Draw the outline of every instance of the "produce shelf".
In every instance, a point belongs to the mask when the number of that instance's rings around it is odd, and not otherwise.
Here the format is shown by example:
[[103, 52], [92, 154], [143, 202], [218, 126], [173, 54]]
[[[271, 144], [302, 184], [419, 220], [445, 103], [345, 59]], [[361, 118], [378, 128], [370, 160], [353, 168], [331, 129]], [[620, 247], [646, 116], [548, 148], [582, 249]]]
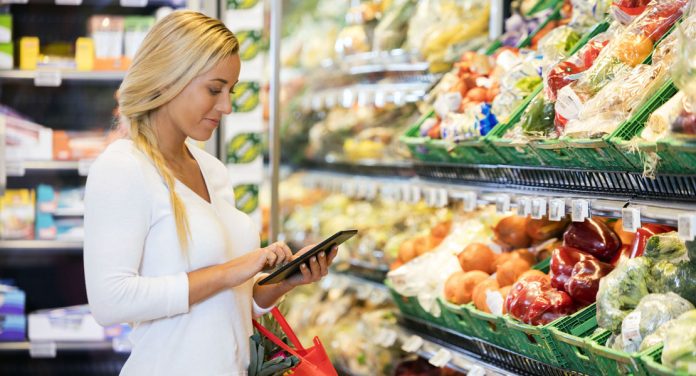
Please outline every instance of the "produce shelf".
[[41, 240], [0, 240], [0, 254], [6, 254], [27, 255], [53, 253], [59, 253], [63, 254], [68, 253], [82, 253], [83, 245], [82, 241], [63, 241]]
[[415, 318], [401, 315], [398, 323], [403, 327], [426, 340], [459, 353], [468, 355], [478, 363], [482, 368], [501, 374], [530, 375], [558, 375], [567, 376], [584, 375], [577, 372], [558, 368], [532, 359], [488, 343], [477, 338], [472, 338], [448, 329]]
[[[125, 76], [125, 71], [71, 71], [67, 70], [63, 71], [55, 70], [53, 72], [58, 72], [62, 80], [93, 81], [121, 81]], [[21, 70], [0, 70], [0, 80], [33, 80], [43, 71]]]

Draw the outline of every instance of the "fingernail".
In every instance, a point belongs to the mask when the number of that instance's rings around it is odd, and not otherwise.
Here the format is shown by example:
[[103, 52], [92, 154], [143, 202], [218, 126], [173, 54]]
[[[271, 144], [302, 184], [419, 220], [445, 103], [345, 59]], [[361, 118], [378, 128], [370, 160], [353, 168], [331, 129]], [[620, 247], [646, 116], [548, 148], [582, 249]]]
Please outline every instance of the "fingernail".
[[311, 263], [312, 262], [316, 263], [317, 262], [317, 258], [316, 257], [312, 257], [311, 259]]
[[301, 264], [301, 268], [304, 269], [308, 268], [307, 267], [305, 264]]
[[319, 255], [320, 258], [324, 258], [325, 257], [325, 253], [323, 252], [322, 251]]

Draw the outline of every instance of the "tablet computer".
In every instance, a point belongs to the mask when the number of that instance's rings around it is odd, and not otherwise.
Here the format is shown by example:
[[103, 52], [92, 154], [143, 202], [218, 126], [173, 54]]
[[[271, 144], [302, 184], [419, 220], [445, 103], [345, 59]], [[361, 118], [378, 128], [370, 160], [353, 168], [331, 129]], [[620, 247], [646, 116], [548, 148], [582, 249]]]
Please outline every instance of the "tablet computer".
[[328, 255], [333, 247], [339, 245], [357, 234], [358, 230], [344, 230], [338, 232], [324, 240], [308, 251], [294, 260], [284, 265], [258, 283], [259, 285], [272, 284], [278, 283], [288, 278], [296, 273], [300, 273], [300, 265], [308, 262], [310, 258], [318, 254], [323, 251]]

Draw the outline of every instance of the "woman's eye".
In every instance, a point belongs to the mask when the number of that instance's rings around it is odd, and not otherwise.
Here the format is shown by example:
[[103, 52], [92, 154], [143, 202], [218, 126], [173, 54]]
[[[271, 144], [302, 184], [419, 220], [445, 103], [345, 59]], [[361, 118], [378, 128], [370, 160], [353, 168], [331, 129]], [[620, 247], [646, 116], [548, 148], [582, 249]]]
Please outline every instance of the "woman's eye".
[[218, 94], [222, 92], [219, 90], [209, 89], [210, 94], [212, 95], [216, 95]]

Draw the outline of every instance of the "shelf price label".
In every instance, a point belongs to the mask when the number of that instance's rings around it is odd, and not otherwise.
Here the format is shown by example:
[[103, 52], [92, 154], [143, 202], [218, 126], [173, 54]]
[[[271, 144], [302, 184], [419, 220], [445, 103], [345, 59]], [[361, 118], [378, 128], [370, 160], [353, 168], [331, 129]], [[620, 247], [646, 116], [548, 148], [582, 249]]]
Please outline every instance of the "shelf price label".
[[55, 0], [55, 4], [57, 5], [61, 5], [78, 6], [82, 4], [82, 0]]
[[449, 201], [449, 194], [447, 190], [443, 188], [439, 189], [437, 189], [436, 194], [436, 207], [441, 208], [445, 207], [448, 205]]
[[682, 214], [678, 216], [678, 232], [679, 236], [682, 240], [689, 241], [693, 241], [696, 237], [696, 213], [692, 213], [688, 214]]
[[437, 207], [438, 203], [438, 190], [434, 188], [426, 188], [424, 194], [425, 192], [425, 201], [428, 206], [433, 207]]
[[475, 192], [466, 192], [464, 195], [463, 200], [464, 204], [463, 207], [465, 212], [472, 212], [476, 210], [477, 206], [477, 193]]
[[89, 171], [94, 161], [95, 160], [89, 159], [82, 159], [78, 161], [78, 174], [81, 176], [88, 176]]
[[371, 184], [366, 184], [366, 186], [365, 199], [369, 200], [373, 200], [377, 197], [379, 189], [378, 190], [378, 185], [374, 183], [369, 183]]
[[55, 342], [30, 342], [30, 347], [29, 351], [32, 358], [55, 358], [57, 351], [57, 347]]
[[416, 335], [412, 335], [403, 343], [401, 349], [406, 352], [410, 353], [414, 353], [416, 352], [423, 346], [424, 342], [422, 338]]
[[34, 78], [34, 85], [38, 87], [58, 87], [62, 84], [62, 79], [60, 71], [36, 71]]
[[525, 217], [530, 215], [531, 213], [531, 200], [526, 197], [522, 197], [518, 199], [517, 204], [517, 215], [520, 216]]
[[509, 212], [510, 210], [510, 196], [505, 194], [501, 195], [499, 195], [496, 199], [496, 212], [500, 214], [505, 214]]
[[547, 200], [544, 198], [534, 198], [531, 202], [531, 217], [534, 219], [542, 219], [546, 215], [547, 209]]
[[589, 201], [582, 199], [572, 200], [572, 207], [571, 218], [573, 222], [584, 222], [589, 216]]
[[5, 160], [5, 170], [6, 176], [20, 177], [24, 176], [26, 172], [22, 161], [12, 160]]
[[452, 360], [452, 353], [448, 350], [444, 348], [440, 348], [429, 361], [430, 364], [438, 368], [444, 367], [446, 365]]
[[559, 199], [553, 199], [549, 201], [549, 220], [554, 221], [559, 221], [563, 219], [566, 215], [566, 211], [565, 200]]
[[636, 232], [641, 226], [641, 219], [640, 210], [636, 208], [622, 208], [622, 223], [624, 231], [632, 232]]
[[144, 7], [147, 5], [148, 1], [146, 0], [120, 0], [120, 5], [123, 7]]

